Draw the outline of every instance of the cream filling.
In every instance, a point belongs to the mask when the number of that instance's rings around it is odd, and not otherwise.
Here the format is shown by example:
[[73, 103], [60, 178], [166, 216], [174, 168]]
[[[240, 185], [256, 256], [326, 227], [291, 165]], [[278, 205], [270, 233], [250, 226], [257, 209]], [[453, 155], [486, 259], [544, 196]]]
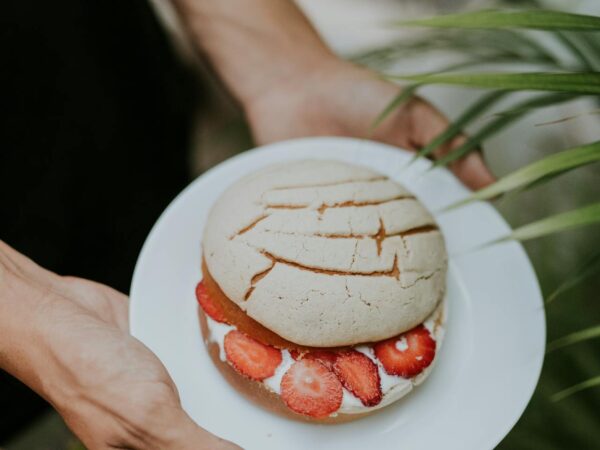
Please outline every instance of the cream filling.
[[[344, 387], [342, 403], [339, 409], [333, 416], [339, 413], [350, 414], [364, 413], [384, 407], [396, 401], [410, 392], [414, 387], [422, 383], [432, 370], [434, 364], [441, 346], [444, 331], [441, 325], [436, 325], [436, 321], [441, 314], [445, 314], [443, 302], [423, 324], [430, 332], [436, 343], [436, 354], [430, 366], [416, 376], [409, 379], [398, 376], [390, 375], [386, 373], [381, 363], [374, 355], [372, 348], [366, 345], [355, 346], [355, 349], [370, 358], [377, 366], [381, 382], [382, 398], [380, 403], [371, 407], [364, 406], [360, 400]], [[218, 322], [206, 315], [209, 334], [206, 341], [216, 343], [219, 348], [219, 356], [222, 362], [226, 362], [226, 357], [224, 349], [224, 338], [228, 332], [236, 329], [236, 327]], [[282, 349], [282, 362], [277, 368], [274, 375], [262, 381], [263, 386], [280, 396], [280, 386], [282, 377], [295, 361], [288, 350]], [[402, 347], [402, 340], [397, 345]]]

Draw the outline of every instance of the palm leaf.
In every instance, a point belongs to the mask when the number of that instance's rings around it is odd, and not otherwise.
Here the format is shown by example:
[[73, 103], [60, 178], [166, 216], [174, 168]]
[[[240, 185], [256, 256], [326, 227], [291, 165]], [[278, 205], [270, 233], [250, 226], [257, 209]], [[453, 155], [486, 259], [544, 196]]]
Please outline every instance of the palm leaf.
[[487, 200], [515, 189], [531, 185], [541, 180], [548, 180], [553, 178], [552, 175], [565, 173], [565, 172], [600, 160], [600, 140], [591, 144], [570, 149], [547, 157], [526, 166], [506, 176], [489, 186], [474, 193], [466, 199], [453, 204], [446, 208], [447, 210], [452, 209], [477, 200]]
[[379, 48], [360, 53], [351, 57], [354, 61], [365, 64], [384, 65], [395, 61], [400, 57], [404, 58], [408, 56], [436, 50], [460, 51], [476, 60], [496, 62], [521, 62], [550, 64], [558, 68], [564, 67], [562, 61], [550, 50], [535, 39], [519, 31], [509, 30], [474, 30], [469, 33], [459, 30], [433, 30], [414, 39], [404, 39], [393, 42], [383, 48]]
[[424, 157], [434, 152], [435, 150], [461, 133], [466, 126], [486, 111], [506, 95], [508, 91], [494, 91], [485, 95], [475, 102], [468, 108], [453, 122], [441, 133], [424, 147], [413, 157], [413, 161], [420, 157]]
[[376, 117], [369, 130], [369, 134], [372, 134], [377, 127], [395, 110], [397, 109], [411, 98], [420, 85], [421, 84], [417, 83], [406, 87], [395, 97], [394, 97], [381, 113]]
[[[391, 101], [375, 119], [370, 128], [370, 134], [374, 131], [389, 115], [412, 97], [417, 89], [423, 84], [420, 83], [415, 83], [406, 87], [395, 97]], [[440, 69], [442, 71], [449, 71], [483, 63], [489, 59], [484, 58], [482, 59], [464, 61], [446, 66]], [[490, 57], [489, 61], [495, 61], [494, 57]]]
[[495, 73], [451, 74], [428, 74], [406, 75], [388, 75], [389, 78], [405, 80], [427, 84], [440, 84], [459, 85], [469, 87], [513, 90], [517, 91], [526, 90], [536, 90], [562, 92], [577, 94], [600, 94], [600, 73], [591, 72], [577, 73], [563, 73], [535, 72], [533, 73]]
[[420, 26], [444, 28], [522, 28], [545, 30], [600, 31], [600, 17], [547, 10], [514, 11], [496, 10], [485, 10], [464, 13], [443, 15], [430, 18], [396, 22], [395, 25], [404, 26]]
[[485, 245], [489, 245], [510, 240], [518, 240], [522, 241], [540, 237], [550, 234], [600, 222], [600, 202], [591, 205], [546, 218], [518, 228], [510, 234]]
[[563, 390], [555, 394], [550, 399], [555, 402], [562, 400], [576, 393], [589, 388], [600, 386], [600, 376], [593, 378]]
[[578, 35], [582, 42], [586, 43], [585, 44], [592, 54], [595, 60], [600, 60], [600, 39], [598, 33], [579, 33]]
[[600, 272], [600, 251], [597, 252], [587, 259], [568, 276], [546, 299], [546, 304], [549, 304], [562, 294], [593, 275]]
[[598, 69], [597, 65], [593, 59], [589, 56], [585, 50], [583, 50], [581, 42], [574, 36], [562, 31], [559, 31], [554, 34], [560, 42], [564, 45], [566, 49], [570, 51], [579, 61], [584, 69], [588, 71], [594, 71]]
[[550, 106], [570, 100], [574, 97], [570, 95], [552, 93], [538, 96], [524, 100], [508, 110], [498, 114], [497, 118], [487, 124], [471, 137], [466, 142], [443, 157], [439, 159], [432, 165], [432, 169], [437, 167], [446, 165], [464, 156], [468, 153], [478, 148], [482, 142], [501, 131], [527, 114], [535, 109]]
[[595, 338], [600, 336], [600, 324], [592, 327], [569, 334], [553, 341], [547, 345], [547, 353], [566, 346], [575, 344], [586, 340]]

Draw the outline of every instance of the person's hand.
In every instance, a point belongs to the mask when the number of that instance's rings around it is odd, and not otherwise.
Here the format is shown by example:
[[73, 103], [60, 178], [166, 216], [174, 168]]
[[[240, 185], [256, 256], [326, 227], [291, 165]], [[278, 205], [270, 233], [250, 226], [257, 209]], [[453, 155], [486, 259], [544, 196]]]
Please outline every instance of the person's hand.
[[[398, 86], [381, 78], [371, 71], [337, 59], [325, 57], [313, 65], [313, 70], [305, 70], [275, 83], [271, 82], [244, 105], [256, 141], [261, 144], [297, 137], [323, 135], [352, 136], [362, 138], [369, 137], [369, 129], [377, 117], [400, 91]], [[419, 98], [415, 97], [389, 116], [374, 132], [373, 139], [412, 150], [417, 150], [427, 144], [447, 127], [448, 120], [429, 103]], [[489, 184], [495, 180], [484, 162], [480, 152], [473, 152], [448, 167], [470, 188], [477, 189]], [[459, 136], [436, 151], [434, 157], [440, 157], [464, 142], [464, 136]]]
[[[49, 401], [88, 449], [126, 448], [133, 449], [235, 449], [239, 447], [216, 437], [197, 426], [182, 409], [176, 388], [164, 367], [153, 353], [128, 333], [127, 297], [109, 287], [79, 278], [62, 277], [41, 268], [0, 241], [0, 285], [3, 289], [0, 313], [7, 312], [11, 301], [18, 301], [17, 307], [12, 309], [13, 323], [26, 316], [22, 306], [27, 308], [28, 323], [17, 323], [7, 326], [1, 331], [4, 342], [0, 352], [1, 366], [25, 382]], [[18, 336], [19, 330], [28, 330], [25, 335]], [[26, 299], [33, 300], [25, 307]]]

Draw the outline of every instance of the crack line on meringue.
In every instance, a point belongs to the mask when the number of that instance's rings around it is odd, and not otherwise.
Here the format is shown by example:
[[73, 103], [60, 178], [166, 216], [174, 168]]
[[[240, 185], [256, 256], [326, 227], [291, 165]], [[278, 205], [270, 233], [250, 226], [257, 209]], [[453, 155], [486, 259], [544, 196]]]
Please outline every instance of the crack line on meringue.
[[383, 271], [361, 272], [357, 272], [341, 270], [324, 269], [315, 267], [308, 266], [276, 256], [264, 250], [259, 249], [250, 245], [250, 246], [258, 251], [264, 256], [270, 259], [274, 262], [274, 265], [278, 263], [290, 266], [302, 270], [336, 276], [361, 276], [370, 277], [385, 276], [399, 279], [400, 275], [400, 271], [398, 265], [398, 256], [394, 254], [394, 259], [392, 267], [390, 270]]
[[370, 239], [377, 240], [378, 237], [381, 237], [383, 243], [387, 238], [399, 236], [403, 237], [427, 233], [435, 231], [439, 231], [439, 228], [433, 225], [425, 225], [412, 228], [398, 232], [387, 234], [380, 236], [381, 230], [376, 234], [335, 234], [317, 233], [309, 234], [301, 232], [274, 231], [267, 229], [261, 232], [271, 235], [280, 235], [304, 237], [310, 238], [311, 237], [317, 237], [329, 239]]
[[388, 176], [374, 176], [374, 177], [356, 180], [354, 179], [349, 179], [340, 181], [324, 183], [308, 185], [284, 186], [272, 188], [264, 192], [265, 193], [276, 191], [284, 190], [305, 189], [336, 186], [345, 184], [364, 183], [369, 183], [381, 181], [385, 181], [390, 180]]

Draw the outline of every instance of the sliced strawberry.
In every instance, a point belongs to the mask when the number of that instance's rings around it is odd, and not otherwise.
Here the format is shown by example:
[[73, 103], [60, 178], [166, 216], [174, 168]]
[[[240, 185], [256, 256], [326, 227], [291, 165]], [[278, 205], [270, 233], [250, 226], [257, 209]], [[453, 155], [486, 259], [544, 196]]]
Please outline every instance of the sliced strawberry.
[[379, 372], [376, 364], [367, 356], [355, 350], [348, 351], [339, 353], [333, 365], [333, 370], [342, 383], [344, 387], [354, 394], [366, 406], [374, 406], [380, 403], [382, 395]]
[[271, 346], [263, 344], [241, 332], [236, 330], [232, 330], [225, 335], [224, 344], [224, 348], [227, 359], [237, 372], [249, 378], [257, 381], [261, 381], [274, 375], [277, 367], [281, 364], [282, 360], [281, 351]]
[[430, 365], [434, 358], [436, 350], [436, 343], [431, 336], [430, 332], [421, 324], [411, 330], [393, 338], [382, 341], [374, 345], [374, 351], [376, 356], [381, 362], [386, 372], [391, 375], [397, 375], [406, 378], [411, 378], [417, 375]]
[[294, 363], [284, 375], [281, 381], [281, 398], [288, 407], [295, 412], [315, 418], [324, 418], [337, 411], [341, 405], [343, 394], [342, 385], [336, 376], [323, 364], [314, 360], [305, 358]]
[[197, 284], [195, 292], [197, 300], [205, 313], [215, 321], [223, 323], [227, 323], [223, 311], [220, 306], [211, 299], [203, 282], [202, 281]]
[[291, 357], [295, 360], [305, 359], [309, 359], [318, 361], [325, 365], [328, 369], [333, 370], [333, 364], [336, 362], [337, 354], [331, 351], [323, 350], [313, 350], [303, 353], [295, 349], [290, 351]]

